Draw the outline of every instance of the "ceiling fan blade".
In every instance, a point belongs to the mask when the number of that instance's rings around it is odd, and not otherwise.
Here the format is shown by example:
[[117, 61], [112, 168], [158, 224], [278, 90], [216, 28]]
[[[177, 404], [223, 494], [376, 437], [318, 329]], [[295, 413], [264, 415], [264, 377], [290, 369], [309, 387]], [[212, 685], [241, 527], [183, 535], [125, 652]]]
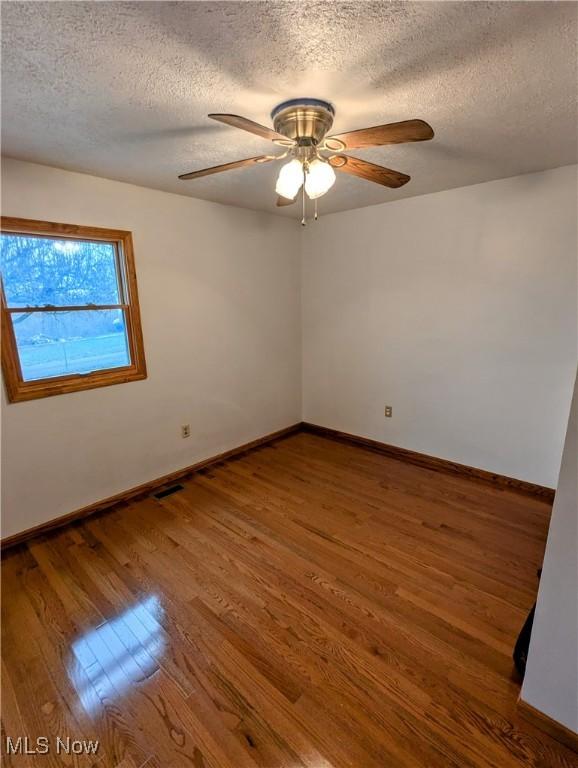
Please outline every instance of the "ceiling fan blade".
[[369, 162], [364, 160], [346, 155], [335, 155], [329, 159], [329, 163], [337, 170], [392, 188], [397, 188], [402, 186], [410, 180], [410, 176]]
[[433, 138], [434, 132], [430, 125], [422, 120], [416, 119], [377, 126], [358, 130], [327, 137], [329, 139], [337, 139], [345, 144], [345, 149], [362, 148], [401, 143], [429, 140]]
[[260, 156], [232, 162], [192, 172], [180, 175], [178, 178], [182, 180], [187, 180], [205, 176], [254, 164], [259, 164], [271, 161], [276, 158], [266, 155]]
[[276, 203], [277, 207], [282, 207], [291, 205], [295, 203], [297, 199], [297, 195], [294, 199], [291, 199], [285, 198], [279, 195], [277, 197], [277, 201]]
[[272, 141], [279, 140], [288, 141], [286, 137], [270, 128], [257, 123], [241, 116], [230, 114], [216, 114], [212, 113], [207, 117], [223, 123], [249, 132], [257, 135], [261, 137]]

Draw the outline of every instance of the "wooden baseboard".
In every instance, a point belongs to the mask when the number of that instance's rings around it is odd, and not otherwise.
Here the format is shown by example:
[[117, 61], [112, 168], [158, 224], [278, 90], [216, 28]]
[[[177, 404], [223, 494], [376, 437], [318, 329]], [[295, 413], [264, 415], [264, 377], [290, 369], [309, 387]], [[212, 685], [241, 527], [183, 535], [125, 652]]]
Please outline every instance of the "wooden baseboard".
[[578, 734], [572, 731], [568, 728], [535, 708], [531, 705], [519, 698], [517, 708], [519, 713], [522, 718], [572, 750], [578, 752]]
[[181, 469], [101, 500], [77, 510], [18, 533], [4, 538], [0, 542], [2, 553], [14, 546], [83, 518], [89, 516], [113, 506], [119, 503], [129, 501], [137, 497], [146, 495], [198, 471], [285, 437], [301, 430], [301, 423], [297, 423], [244, 444]]
[[145, 495], [177, 481], [200, 470], [234, 457], [299, 431], [305, 431], [331, 439], [349, 443], [380, 453], [394, 459], [411, 463], [435, 471], [449, 473], [473, 479], [540, 498], [550, 503], [554, 500], [554, 489], [511, 478], [384, 443], [333, 429], [305, 422], [300, 422], [189, 466], [150, 481], [34, 527], [2, 539], [0, 543], [3, 552], [14, 546], [120, 503]]
[[513, 490], [528, 495], [540, 498], [549, 503], [553, 502], [555, 493], [554, 489], [509, 477], [417, 452], [337, 430], [309, 423], [303, 421], [302, 430], [329, 438], [354, 444], [382, 454], [394, 459], [414, 464], [432, 470], [461, 476], [487, 483], [500, 488]]

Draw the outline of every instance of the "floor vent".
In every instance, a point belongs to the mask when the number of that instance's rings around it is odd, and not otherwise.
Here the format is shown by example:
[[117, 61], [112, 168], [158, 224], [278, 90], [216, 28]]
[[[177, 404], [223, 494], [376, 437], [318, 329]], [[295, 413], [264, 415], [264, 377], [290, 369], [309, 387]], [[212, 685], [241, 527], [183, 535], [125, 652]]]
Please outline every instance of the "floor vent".
[[184, 486], [178, 484], [175, 485], [171, 486], [160, 491], [154, 494], [154, 498], [160, 499], [177, 492], [183, 490]]

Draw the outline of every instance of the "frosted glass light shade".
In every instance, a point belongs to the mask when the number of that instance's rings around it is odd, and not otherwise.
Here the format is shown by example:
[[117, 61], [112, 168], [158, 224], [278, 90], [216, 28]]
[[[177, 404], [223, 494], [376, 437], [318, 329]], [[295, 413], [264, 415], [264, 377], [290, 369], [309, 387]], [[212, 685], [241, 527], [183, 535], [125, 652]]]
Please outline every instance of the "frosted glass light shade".
[[305, 182], [305, 191], [310, 199], [315, 199], [321, 197], [331, 188], [335, 181], [335, 173], [330, 164], [319, 159], [315, 159], [310, 163]]
[[296, 196], [303, 183], [303, 167], [300, 161], [295, 158], [288, 163], [282, 166], [280, 170], [276, 185], [276, 193], [285, 198], [293, 200]]

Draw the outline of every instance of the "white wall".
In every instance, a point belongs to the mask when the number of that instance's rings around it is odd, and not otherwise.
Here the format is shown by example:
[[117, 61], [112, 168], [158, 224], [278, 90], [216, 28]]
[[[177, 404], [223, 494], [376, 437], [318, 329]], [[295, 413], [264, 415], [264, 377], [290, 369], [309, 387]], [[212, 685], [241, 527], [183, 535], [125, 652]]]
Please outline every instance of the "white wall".
[[572, 730], [578, 734], [578, 381], [577, 377], [556, 496], [550, 525], [522, 694], [522, 699]]
[[[299, 241], [299, 228], [293, 221], [51, 168], [4, 159], [2, 211], [4, 215], [132, 230], [148, 372], [148, 380], [21, 403], [3, 405], [3, 536], [7, 536], [301, 420]], [[192, 437], [181, 439], [180, 424], [191, 423]]]
[[[304, 232], [302, 252], [303, 364], [303, 420], [551, 487], [556, 485], [577, 357], [577, 166], [568, 167], [506, 179], [323, 217]], [[393, 405], [393, 419], [384, 419], [384, 404]]]

